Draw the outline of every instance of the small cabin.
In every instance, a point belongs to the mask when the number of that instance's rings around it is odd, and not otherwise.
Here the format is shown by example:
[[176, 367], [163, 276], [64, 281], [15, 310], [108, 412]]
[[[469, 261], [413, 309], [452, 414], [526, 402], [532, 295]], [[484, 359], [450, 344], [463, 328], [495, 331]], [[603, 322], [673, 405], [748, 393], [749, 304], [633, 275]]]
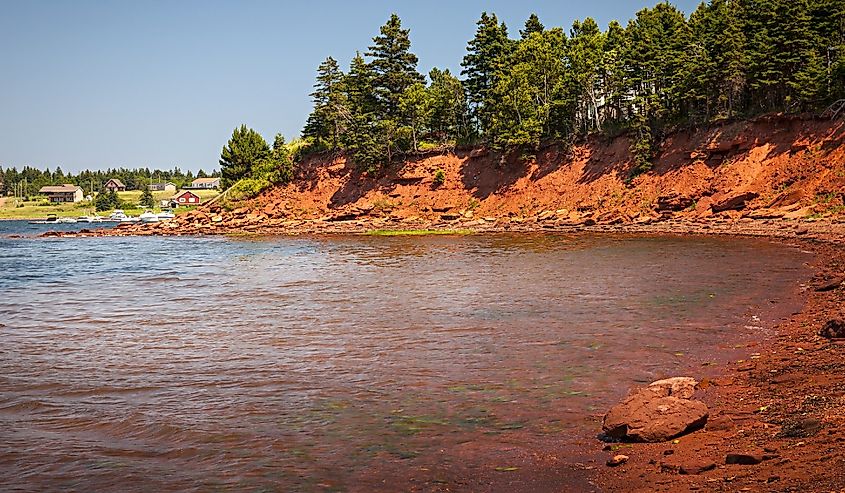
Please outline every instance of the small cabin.
[[199, 196], [190, 191], [184, 191], [172, 198], [172, 202], [180, 206], [196, 206], [201, 204], [201, 200]]
[[176, 193], [177, 189], [176, 184], [169, 182], [165, 182], [161, 183], [154, 183], [149, 185], [148, 188], [151, 192], [163, 192]]
[[118, 179], [113, 178], [108, 180], [104, 185], [104, 189], [111, 192], [111, 191], [118, 192], [122, 192], [126, 191], [126, 186]]
[[220, 189], [220, 177], [210, 177], [208, 178], [198, 178], [192, 181], [191, 188], [194, 189]]
[[45, 186], [40, 189], [39, 193], [47, 196], [48, 200], [52, 203], [71, 203], [82, 202], [84, 195], [82, 188], [78, 186], [70, 184], [65, 184], [60, 186]]

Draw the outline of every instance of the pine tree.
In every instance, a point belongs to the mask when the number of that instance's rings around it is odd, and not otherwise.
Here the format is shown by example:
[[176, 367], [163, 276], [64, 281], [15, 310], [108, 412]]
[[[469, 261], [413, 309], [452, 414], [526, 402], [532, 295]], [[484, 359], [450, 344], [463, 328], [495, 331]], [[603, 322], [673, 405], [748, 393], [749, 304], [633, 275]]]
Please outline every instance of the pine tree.
[[142, 193], [140, 197], [139, 204], [140, 205], [147, 208], [151, 208], [155, 207], [155, 200], [151, 192], [148, 187], [144, 187]]
[[466, 77], [464, 84], [467, 92], [468, 100], [474, 113], [479, 132], [485, 132], [489, 124], [490, 117], [485, 107], [495, 103], [491, 99], [491, 91], [497, 82], [497, 76], [505, 67], [505, 60], [511, 48], [512, 44], [508, 37], [507, 28], [504, 23], [500, 24], [495, 14], [488, 15], [485, 11], [477, 23], [477, 30], [474, 38], [468, 43], [467, 52], [462, 61], [462, 74]]
[[372, 57], [371, 67], [374, 74], [373, 84], [382, 115], [389, 118], [396, 118], [399, 114], [399, 100], [404, 92], [415, 83], [423, 82], [424, 78], [416, 69], [418, 61], [417, 56], [410, 52], [411, 43], [409, 36], [410, 29], [401, 29], [401, 21], [397, 14], [392, 14], [387, 23], [380, 28], [380, 35], [373, 38], [373, 43], [366, 55]]
[[539, 17], [533, 12], [526, 21], [523, 30], [520, 30], [520, 34], [522, 39], [528, 38], [531, 34], [536, 33], [542, 33], [545, 29], [544, 25], [540, 22]]
[[377, 102], [375, 98], [373, 89], [374, 85], [375, 73], [358, 52], [351, 62], [349, 72], [344, 78], [343, 86], [349, 106], [349, 111], [345, 116], [345, 124], [347, 131], [341, 136], [341, 143], [350, 154], [351, 158], [360, 166], [369, 170], [374, 170], [383, 161], [378, 142], [376, 124], [378, 118], [376, 114]]
[[603, 63], [599, 68], [601, 83], [603, 104], [601, 113], [603, 122], [611, 120], [619, 126], [629, 111], [629, 93], [627, 85], [627, 68], [625, 64], [625, 55], [627, 51], [627, 41], [625, 29], [616, 21], [611, 21], [604, 37], [605, 41], [603, 48]]
[[241, 179], [251, 176], [254, 166], [268, 157], [270, 149], [263, 137], [255, 131], [244, 125], [234, 130], [231, 138], [221, 152], [220, 164], [224, 186], [229, 186]]
[[657, 126], [681, 115], [683, 107], [682, 88], [680, 76], [691, 43], [691, 34], [684, 15], [675, 7], [667, 3], [660, 3], [652, 9], [644, 9], [638, 12], [626, 29], [627, 46], [625, 61], [628, 71], [628, 85], [634, 96], [632, 106], [636, 112], [644, 113], [651, 126]]
[[348, 112], [342, 86], [344, 74], [340, 69], [338, 63], [332, 57], [328, 57], [318, 68], [318, 75], [311, 95], [314, 107], [303, 131], [303, 136], [314, 138], [318, 145], [327, 144], [329, 148], [333, 150], [337, 149], [340, 135], [343, 131], [343, 114]]

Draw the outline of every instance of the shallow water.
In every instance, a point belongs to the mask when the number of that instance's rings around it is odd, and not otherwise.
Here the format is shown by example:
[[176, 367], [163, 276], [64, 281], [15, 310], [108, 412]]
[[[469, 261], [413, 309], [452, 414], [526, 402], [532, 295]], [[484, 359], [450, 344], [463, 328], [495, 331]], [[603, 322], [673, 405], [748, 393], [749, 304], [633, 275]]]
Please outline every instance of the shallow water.
[[[798, 250], [760, 240], [681, 238], [623, 238], [580, 236], [364, 237], [235, 239], [223, 238], [119, 238], [43, 239], [3, 237], [14, 225], [0, 225], [0, 490], [37, 491], [363, 491], [543, 489], [519, 476], [541, 465], [531, 456], [552, 447], [560, 453], [556, 464], [567, 464], [566, 452], [597, 433], [599, 415], [633, 385], [689, 371], [702, 372], [702, 363], [726, 361], [734, 344], [764, 336], [775, 321], [800, 307], [797, 290], [808, 256]], [[586, 484], [584, 478], [563, 478], [571, 485]]]

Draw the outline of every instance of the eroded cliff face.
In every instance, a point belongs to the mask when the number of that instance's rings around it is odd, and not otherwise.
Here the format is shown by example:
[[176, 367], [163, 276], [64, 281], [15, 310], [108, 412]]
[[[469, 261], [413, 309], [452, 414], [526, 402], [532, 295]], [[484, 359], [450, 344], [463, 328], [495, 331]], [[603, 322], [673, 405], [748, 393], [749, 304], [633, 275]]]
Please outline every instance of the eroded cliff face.
[[[248, 205], [251, 210], [269, 218], [345, 218], [368, 216], [402, 219], [415, 218], [454, 220], [455, 216], [524, 218], [541, 217], [548, 220], [576, 222], [592, 219], [598, 222], [652, 220], [671, 214], [699, 217], [721, 214], [733, 217], [744, 214], [775, 217], [841, 214], [845, 189], [845, 121], [768, 117], [695, 131], [684, 131], [669, 136], [662, 145], [653, 170], [627, 183], [632, 165], [628, 140], [622, 137], [607, 141], [594, 139], [566, 151], [556, 146], [544, 149], [535, 159], [527, 162], [512, 159], [503, 163], [500, 157], [482, 150], [433, 155], [397, 164], [385, 177], [374, 179], [359, 173], [342, 158], [316, 156], [305, 161], [294, 183], [269, 191]], [[434, 182], [437, 170], [443, 170], [446, 179], [439, 185]]]
[[[317, 154], [300, 163], [294, 182], [270, 190], [230, 210], [217, 205], [204, 206], [163, 224], [124, 226], [101, 234], [217, 234], [247, 232], [278, 234], [361, 232], [376, 229], [463, 229], [481, 231], [567, 230], [606, 225], [628, 230], [690, 232], [677, 225], [716, 224], [721, 232], [735, 232], [742, 221], [749, 221], [758, 234], [772, 234], [781, 228], [780, 220], [824, 220], [813, 227], [823, 234], [845, 226], [845, 122], [808, 118], [773, 116], [671, 134], [662, 142], [653, 170], [629, 181], [632, 162], [626, 137], [609, 140], [593, 139], [567, 149], [557, 146], [546, 147], [534, 159], [504, 158], [482, 149], [431, 155], [395, 164], [378, 179], [361, 173], [343, 158]], [[442, 184], [435, 179], [442, 172]]]

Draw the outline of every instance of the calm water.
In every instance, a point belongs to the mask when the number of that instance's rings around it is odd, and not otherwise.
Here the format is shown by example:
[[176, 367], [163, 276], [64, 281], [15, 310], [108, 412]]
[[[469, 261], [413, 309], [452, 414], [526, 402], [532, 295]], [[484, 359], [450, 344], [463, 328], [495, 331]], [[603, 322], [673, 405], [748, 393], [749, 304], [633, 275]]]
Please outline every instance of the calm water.
[[808, 254], [761, 240], [646, 239], [575, 236], [513, 236], [394, 238], [136, 238], [58, 239], [8, 238], [21, 224], [0, 222], [0, 491], [525, 491], [587, 488], [586, 475], [571, 466], [593, 442], [602, 412], [635, 384], [681, 373], [702, 374], [703, 364], [725, 362], [736, 344], [766, 335], [773, 322], [798, 307], [797, 290]]

